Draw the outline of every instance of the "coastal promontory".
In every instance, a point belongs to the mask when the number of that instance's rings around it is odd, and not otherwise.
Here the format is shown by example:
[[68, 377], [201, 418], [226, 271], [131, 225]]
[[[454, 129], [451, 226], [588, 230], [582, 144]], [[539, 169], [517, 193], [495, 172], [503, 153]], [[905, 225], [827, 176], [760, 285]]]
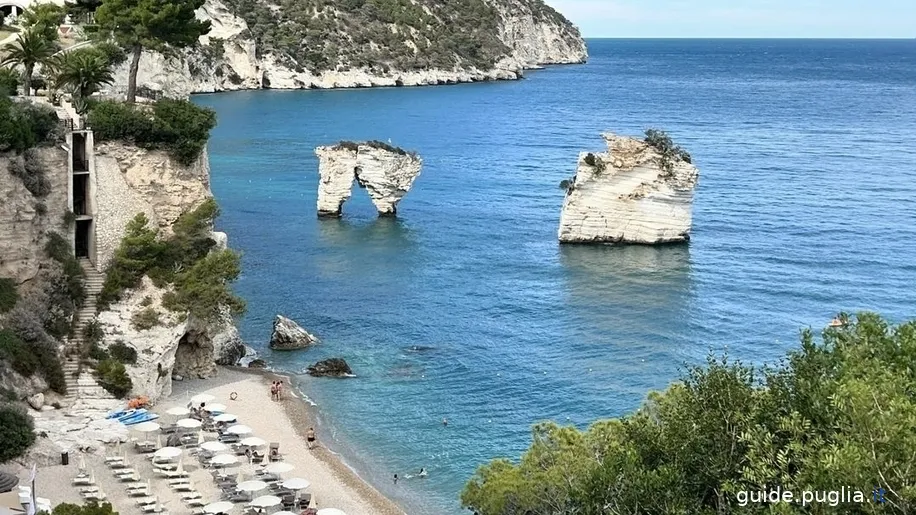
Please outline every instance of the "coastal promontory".
[[675, 145], [667, 135], [659, 131], [649, 130], [644, 140], [607, 133], [602, 135], [607, 145], [607, 151], [598, 153], [585, 152], [580, 155], [575, 176], [565, 182], [566, 195], [563, 205], [558, 236], [561, 243], [620, 243], [655, 244], [688, 241], [692, 223], [692, 201], [699, 174], [688, 153]]
[[333, 217], [340, 216], [343, 204], [350, 197], [354, 180], [367, 191], [380, 216], [395, 216], [398, 202], [405, 196], [420, 173], [422, 166], [422, 159], [414, 153], [377, 141], [371, 141], [363, 143], [341, 142], [332, 146], [319, 146], [315, 152], [319, 159], [319, 182], [317, 208], [319, 217]]

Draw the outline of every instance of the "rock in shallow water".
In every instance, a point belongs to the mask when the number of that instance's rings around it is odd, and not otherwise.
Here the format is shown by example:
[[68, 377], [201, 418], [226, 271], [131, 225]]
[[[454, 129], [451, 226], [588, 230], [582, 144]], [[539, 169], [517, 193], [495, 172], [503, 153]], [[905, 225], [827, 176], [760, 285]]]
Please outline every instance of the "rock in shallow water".
[[281, 315], [277, 315], [273, 327], [273, 331], [270, 342], [270, 348], [276, 350], [295, 350], [305, 348], [319, 342], [318, 338], [308, 332], [292, 320]]
[[308, 373], [313, 376], [320, 377], [354, 377], [352, 370], [345, 360], [341, 358], [330, 358], [332, 359], [322, 360], [307, 368]]
[[255, 359], [248, 363], [248, 368], [261, 369], [266, 369], [267, 367], [267, 362], [262, 359]]

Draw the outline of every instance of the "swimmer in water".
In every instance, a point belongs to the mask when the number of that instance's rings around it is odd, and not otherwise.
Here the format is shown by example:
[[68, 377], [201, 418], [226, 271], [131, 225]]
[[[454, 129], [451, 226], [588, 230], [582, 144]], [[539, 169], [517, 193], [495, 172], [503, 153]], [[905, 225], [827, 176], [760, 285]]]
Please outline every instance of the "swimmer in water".
[[399, 477], [398, 479], [398, 474], [394, 474], [393, 478], [394, 484], [397, 484]]
[[418, 477], [423, 478], [427, 477], [427, 470], [426, 472], [425, 468], [421, 468], [418, 474]]
[[442, 422], [443, 426], [447, 426], [448, 424], [448, 422], [447, 418], [443, 418]]

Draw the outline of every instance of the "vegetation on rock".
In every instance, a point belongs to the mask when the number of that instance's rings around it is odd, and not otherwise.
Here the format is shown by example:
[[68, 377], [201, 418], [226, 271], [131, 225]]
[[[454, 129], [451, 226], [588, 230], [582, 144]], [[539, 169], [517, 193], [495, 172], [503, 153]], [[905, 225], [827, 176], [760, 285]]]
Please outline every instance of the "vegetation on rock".
[[114, 359], [110, 358], [100, 361], [97, 366], [94, 373], [97, 381], [103, 388], [117, 398], [125, 398], [130, 392], [132, 388], [132, 382], [126, 371], [125, 365]]
[[16, 94], [19, 83], [19, 74], [15, 72], [12, 68], [6, 67], [0, 67], [0, 96], [11, 96]]
[[654, 129], [646, 129], [644, 142], [655, 149], [660, 154], [659, 165], [666, 173], [671, 174], [677, 161], [682, 161], [687, 163], [691, 163], [692, 159], [690, 154], [674, 143], [672, 139], [666, 132]]
[[131, 323], [134, 328], [141, 331], [148, 330], [159, 325], [160, 321], [158, 311], [151, 307], [147, 307], [133, 314], [131, 319]]
[[9, 151], [20, 153], [35, 146], [55, 140], [57, 136], [58, 119], [56, 113], [49, 107], [28, 102], [13, 102], [10, 98], [0, 95], [0, 153]]
[[916, 479], [910, 472], [911, 457], [916, 455], [916, 368], [916, 320], [893, 327], [876, 314], [862, 313], [853, 320], [841, 314], [844, 326], [825, 330], [819, 343], [809, 329], [802, 333], [801, 345], [776, 367], [754, 368], [722, 358], [688, 370], [681, 381], [660, 393], [652, 393], [638, 412], [621, 418], [596, 422], [586, 432], [545, 422], [534, 427], [532, 444], [517, 464], [501, 458], [479, 468], [462, 493], [462, 504], [482, 515], [577, 513], [589, 515], [616, 514], [810, 513], [810, 508], [794, 503], [740, 505], [739, 492], [758, 492], [776, 487], [796, 492], [862, 488], [867, 499], [873, 487], [885, 489], [887, 502], [881, 505], [845, 503], [822, 513], [907, 513], [916, 508]]
[[[10, 174], [20, 179], [25, 187], [33, 197], [40, 198], [47, 196], [51, 192], [52, 186], [44, 168], [32, 149], [28, 149], [19, 157], [14, 157], [10, 159], [8, 167]], [[41, 216], [40, 208], [36, 208], [36, 212]]]
[[0, 313], [4, 313], [10, 311], [15, 305], [19, 298], [19, 297], [15, 281], [9, 278], [0, 278]]
[[0, 463], [5, 463], [11, 460], [22, 456], [35, 441], [34, 424], [32, 418], [25, 412], [24, 408], [9, 404], [0, 404], [0, 442], [4, 442], [0, 447]]
[[82, 305], [86, 295], [84, 284], [85, 272], [74, 254], [69, 242], [59, 234], [55, 232], [49, 232], [47, 235], [48, 240], [45, 246], [45, 251], [48, 257], [52, 259], [61, 265], [63, 274], [66, 280], [67, 291], [70, 301], [74, 307], [78, 307]]
[[6, 363], [16, 372], [26, 378], [38, 374], [45, 379], [51, 389], [60, 393], [65, 393], [65, 381], [62, 368], [58, 360], [56, 347], [49, 345], [44, 342], [33, 342], [27, 343], [13, 330], [3, 328], [0, 332], [0, 360]]
[[141, 106], [111, 101], [98, 102], [90, 108], [88, 119], [93, 129], [97, 141], [116, 140], [123, 140], [147, 149], [164, 149], [175, 159], [183, 165], [190, 165], [197, 159], [208, 141], [210, 130], [217, 124], [214, 110], [197, 106], [189, 101], [163, 98], [154, 103], [151, 110]]

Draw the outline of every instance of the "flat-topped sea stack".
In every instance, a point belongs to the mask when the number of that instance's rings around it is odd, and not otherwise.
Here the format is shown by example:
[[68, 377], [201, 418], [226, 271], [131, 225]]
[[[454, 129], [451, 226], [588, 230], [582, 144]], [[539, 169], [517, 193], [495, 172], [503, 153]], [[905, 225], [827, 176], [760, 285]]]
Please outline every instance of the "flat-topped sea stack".
[[344, 203], [351, 195], [354, 179], [366, 189], [380, 216], [395, 216], [397, 203], [404, 197], [421, 171], [422, 161], [416, 154], [378, 141], [371, 141], [363, 143], [341, 142], [332, 146], [319, 146], [315, 151], [319, 159], [319, 182], [317, 208], [319, 217], [339, 217]]
[[692, 222], [692, 201], [699, 174], [688, 153], [673, 144], [670, 138], [662, 132], [650, 130], [644, 140], [607, 133], [602, 135], [608, 146], [606, 153], [580, 153], [576, 175], [566, 183], [567, 190], [561, 215], [558, 235], [560, 243], [610, 243], [657, 244], [688, 241]]

